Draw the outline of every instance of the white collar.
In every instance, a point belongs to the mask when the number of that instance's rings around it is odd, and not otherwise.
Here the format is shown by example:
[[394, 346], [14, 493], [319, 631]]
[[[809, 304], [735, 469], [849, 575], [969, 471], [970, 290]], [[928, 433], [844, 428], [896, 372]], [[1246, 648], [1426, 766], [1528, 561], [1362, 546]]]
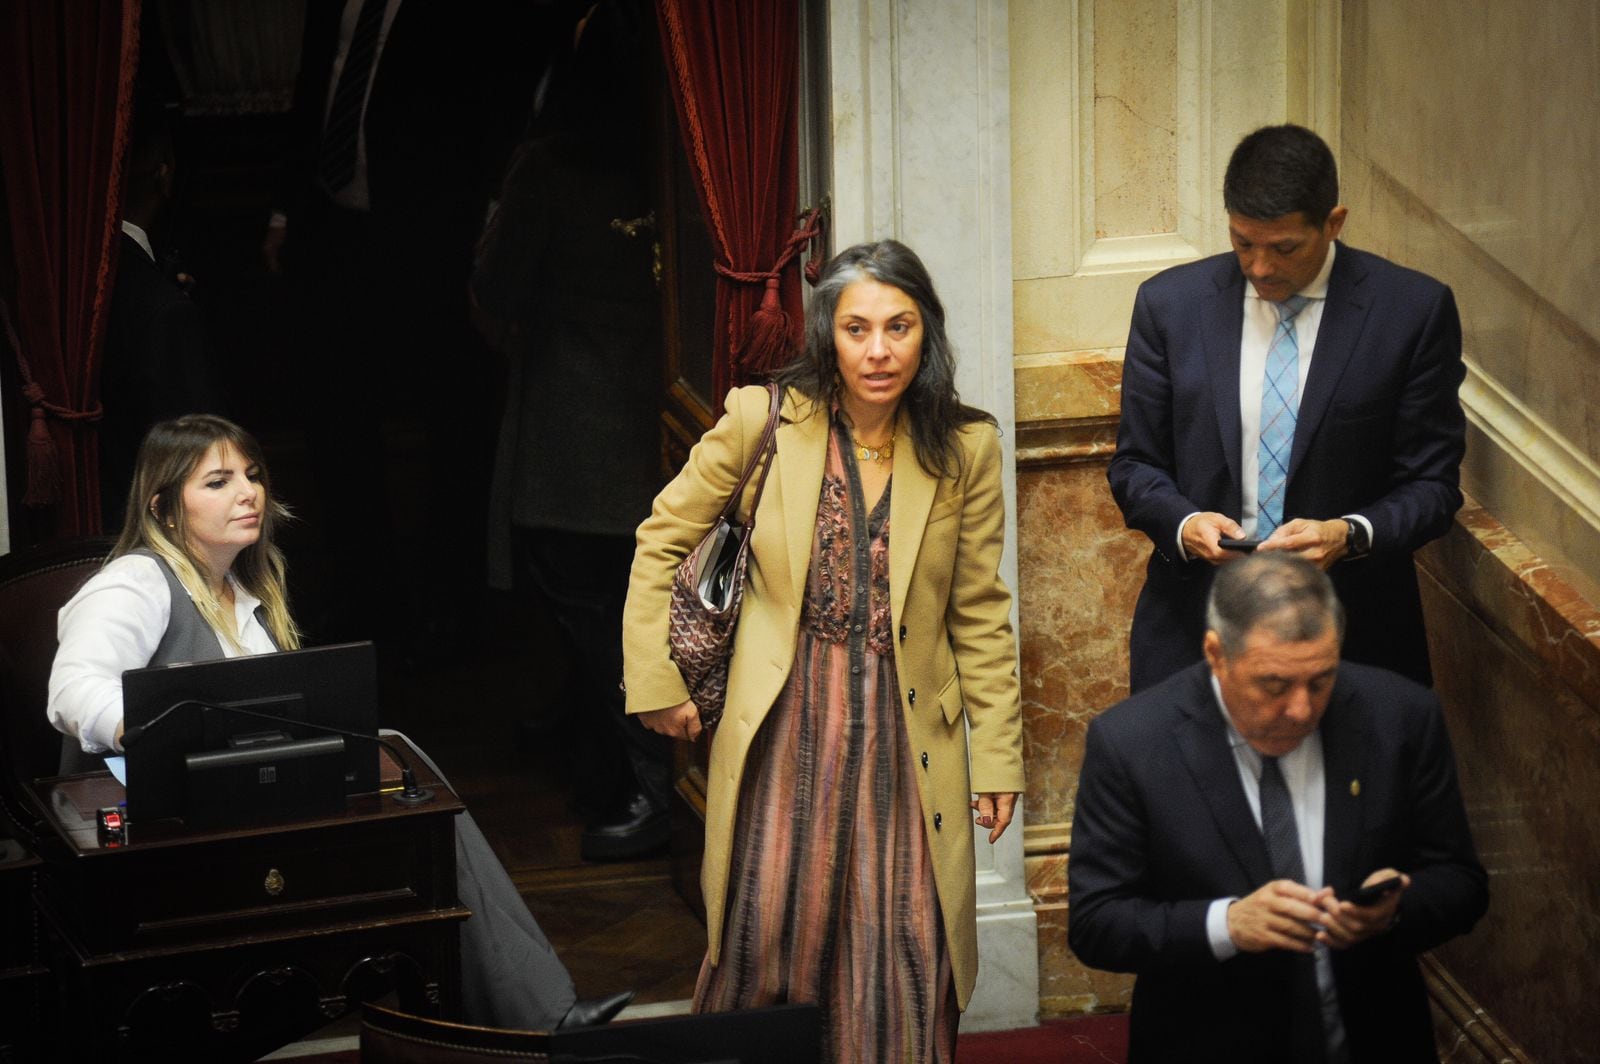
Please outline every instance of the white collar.
[[157, 261], [153, 251], [151, 243], [145, 229], [125, 219], [120, 222], [122, 232], [136, 242], [153, 263]]

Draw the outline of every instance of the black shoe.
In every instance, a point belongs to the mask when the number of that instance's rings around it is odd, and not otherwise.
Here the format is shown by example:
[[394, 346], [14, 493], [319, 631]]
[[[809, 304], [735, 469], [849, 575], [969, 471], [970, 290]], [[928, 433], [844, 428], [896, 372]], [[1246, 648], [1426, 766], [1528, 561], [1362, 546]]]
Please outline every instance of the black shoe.
[[636, 993], [630, 990], [604, 998], [575, 1001], [561, 1020], [556, 1024], [556, 1029], [561, 1030], [604, 1025], [617, 1016], [631, 1001]]
[[608, 817], [586, 829], [581, 836], [580, 853], [584, 860], [593, 861], [623, 860], [645, 856], [666, 848], [670, 838], [670, 823], [666, 809], [658, 806], [643, 792], [633, 792], [614, 807]]

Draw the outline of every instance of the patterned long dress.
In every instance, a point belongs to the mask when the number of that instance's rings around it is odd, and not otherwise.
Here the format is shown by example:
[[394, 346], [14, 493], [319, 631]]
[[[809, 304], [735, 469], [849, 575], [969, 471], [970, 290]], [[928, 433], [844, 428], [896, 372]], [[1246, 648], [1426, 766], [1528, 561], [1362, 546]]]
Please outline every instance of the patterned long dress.
[[754, 740], [741, 785], [720, 965], [703, 965], [695, 994], [695, 1012], [720, 1011], [789, 1002], [817, 1002], [823, 1008], [825, 1059], [841, 1062], [953, 1062], [959, 1014], [894, 665], [888, 566], [890, 489], [867, 513], [857, 466], [842, 425], [830, 436], [794, 669]]

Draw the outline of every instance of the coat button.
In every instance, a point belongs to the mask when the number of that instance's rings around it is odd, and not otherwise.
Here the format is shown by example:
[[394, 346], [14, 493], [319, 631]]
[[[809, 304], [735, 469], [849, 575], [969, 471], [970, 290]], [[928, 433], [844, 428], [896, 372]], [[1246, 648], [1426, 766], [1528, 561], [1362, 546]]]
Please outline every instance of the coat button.
[[942, 815], [936, 811], [934, 818], [934, 826], [936, 831], [941, 830], [942, 824]]
[[927, 769], [929, 765], [929, 757], [926, 751], [921, 754], [921, 763], [923, 768]]
[[917, 697], [916, 690], [913, 688], [908, 690], [908, 699], [910, 704], [914, 706], [916, 703]]
[[902, 624], [899, 628], [899, 639], [903, 642], [907, 636], [907, 630], [906, 626]]

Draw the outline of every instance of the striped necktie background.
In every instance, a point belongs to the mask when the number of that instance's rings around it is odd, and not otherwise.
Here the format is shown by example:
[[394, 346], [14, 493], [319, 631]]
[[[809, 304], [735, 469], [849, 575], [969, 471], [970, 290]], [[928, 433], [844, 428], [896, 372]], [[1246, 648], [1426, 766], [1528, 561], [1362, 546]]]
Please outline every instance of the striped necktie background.
[[364, 0], [357, 21], [324, 129], [319, 157], [317, 177], [328, 193], [337, 193], [349, 184], [356, 172], [357, 148], [365, 100], [378, 48], [386, 0]]

